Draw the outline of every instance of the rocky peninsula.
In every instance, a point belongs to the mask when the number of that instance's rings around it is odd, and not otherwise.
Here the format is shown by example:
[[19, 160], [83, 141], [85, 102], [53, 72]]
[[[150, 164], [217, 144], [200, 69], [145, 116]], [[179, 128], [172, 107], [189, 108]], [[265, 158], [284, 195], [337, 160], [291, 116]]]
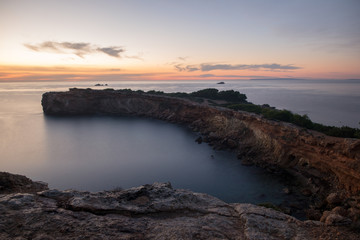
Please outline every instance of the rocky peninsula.
[[[60, 238], [65, 235], [72, 239], [80, 235], [125, 239], [290, 239], [358, 239], [360, 226], [360, 140], [356, 139], [332, 137], [287, 123], [269, 120], [255, 114], [211, 105], [210, 101], [199, 101], [126, 90], [113, 90], [71, 89], [66, 92], [50, 92], [43, 94], [42, 103], [44, 114], [60, 116], [103, 114], [108, 115], [147, 117], [185, 125], [199, 133], [198, 142], [205, 142], [217, 149], [226, 149], [237, 152], [240, 160], [245, 164], [255, 164], [275, 173], [286, 174], [292, 183], [289, 191], [298, 191], [309, 200], [308, 221], [300, 221], [283, 213], [250, 204], [227, 204], [213, 197], [184, 190], [173, 190], [169, 184], [158, 183], [127, 190], [97, 193], [49, 190], [24, 193], [23, 188], [14, 187], [12, 191], [3, 191], [7, 187], [2, 182], [1, 208], [3, 218], [1, 226], [4, 239], [14, 237], [17, 231], [24, 231], [17, 236], [26, 235], [31, 238], [35, 238], [34, 232], [47, 237]], [[55, 223], [63, 223], [64, 227], [57, 229], [54, 233]], [[18, 219], [29, 219], [17, 226]], [[49, 228], [41, 228], [42, 224], [46, 224]], [[110, 230], [114, 235], [108, 235]]]

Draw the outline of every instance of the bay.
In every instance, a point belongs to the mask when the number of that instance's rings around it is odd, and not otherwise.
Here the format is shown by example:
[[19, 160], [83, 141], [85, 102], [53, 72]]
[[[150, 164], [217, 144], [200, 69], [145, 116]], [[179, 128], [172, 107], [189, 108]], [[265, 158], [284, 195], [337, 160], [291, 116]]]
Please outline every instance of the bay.
[[48, 182], [51, 188], [97, 191], [108, 190], [119, 187], [126, 188], [159, 181], [164, 182], [170, 181], [174, 187], [190, 189], [195, 191], [208, 193], [228, 202], [246, 202], [255, 203], [266, 202], [281, 203], [285, 197], [282, 190], [285, 186], [281, 178], [269, 174], [260, 168], [242, 166], [234, 153], [213, 150], [209, 145], [195, 143], [196, 134], [181, 126], [149, 119], [110, 117], [76, 117], [66, 118], [44, 117], [40, 103], [42, 93], [48, 91], [63, 91], [71, 87], [112, 88], [130, 88], [134, 90], [159, 90], [167, 92], [190, 92], [211, 87], [221, 90], [234, 89], [246, 94], [249, 101], [259, 104], [267, 103], [275, 107], [288, 109], [301, 114], [308, 114], [313, 121], [338, 126], [345, 125], [356, 127], [360, 119], [359, 112], [360, 106], [359, 83], [355, 81], [344, 82], [328, 81], [300, 81], [287, 82], [283, 80], [273, 81], [253, 80], [251, 81], [232, 81], [220, 86], [213, 81], [154, 81], [110, 82], [104, 87], [95, 87], [95, 82], [64, 82], [0, 83], [0, 170], [25, 175], [33, 179]]

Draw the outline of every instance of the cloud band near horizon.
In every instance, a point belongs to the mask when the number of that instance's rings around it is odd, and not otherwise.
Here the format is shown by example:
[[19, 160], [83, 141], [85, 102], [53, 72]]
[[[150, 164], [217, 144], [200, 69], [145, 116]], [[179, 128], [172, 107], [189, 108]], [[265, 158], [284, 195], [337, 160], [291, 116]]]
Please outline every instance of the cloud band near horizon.
[[272, 64], [238, 64], [234, 65], [230, 64], [210, 64], [190, 65], [178, 64], [174, 65], [175, 69], [176, 69], [181, 72], [191, 72], [198, 71], [207, 72], [215, 70], [260, 70], [277, 71], [282, 70], [286, 71], [291, 70], [301, 69], [301, 67], [295, 66], [293, 64], [283, 65], [274, 63]]
[[121, 53], [125, 52], [125, 48], [116, 46], [104, 47], [100, 47], [90, 43], [78, 42], [62, 42], [47, 41], [37, 44], [31, 44], [25, 43], [24, 46], [31, 50], [38, 52], [46, 52], [65, 53], [69, 53], [74, 54], [82, 58], [86, 55], [96, 53], [103, 53], [109, 56], [116, 58], [122, 58]]

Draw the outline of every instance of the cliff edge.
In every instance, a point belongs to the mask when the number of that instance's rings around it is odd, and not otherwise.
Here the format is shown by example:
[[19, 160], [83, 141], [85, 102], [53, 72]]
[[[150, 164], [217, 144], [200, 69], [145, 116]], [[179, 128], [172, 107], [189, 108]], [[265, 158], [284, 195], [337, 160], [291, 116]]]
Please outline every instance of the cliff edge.
[[309, 218], [319, 220], [322, 213], [327, 214], [338, 207], [342, 208], [353, 221], [359, 221], [360, 191], [360, 140], [332, 137], [287, 123], [268, 120], [258, 115], [209, 105], [205, 103], [199, 103], [185, 99], [165, 96], [161, 96], [122, 90], [111, 90], [71, 89], [67, 92], [50, 92], [43, 94], [42, 103], [44, 113], [48, 115], [71, 115], [106, 114], [147, 117], [159, 119], [171, 122], [184, 124], [200, 134], [202, 140], [219, 149], [230, 149], [237, 152], [240, 159], [247, 164], [255, 164], [266, 168], [272, 171], [283, 171], [293, 177], [299, 190], [311, 200]]
[[[25, 193], [14, 192], [0, 195], [0, 239], [245, 239], [249, 240], [268, 239], [307, 239], [359, 239], [359, 234], [345, 227], [330, 222], [324, 223], [313, 221], [300, 221], [292, 217], [274, 210], [249, 204], [227, 204], [218, 199], [208, 195], [179, 189], [173, 189], [169, 183], [155, 183], [125, 190], [107, 191], [94, 193], [75, 191], [44, 190], [39, 192]], [[0, 177], [6, 174], [5, 178], [21, 179], [25, 177], [0, 172]]]

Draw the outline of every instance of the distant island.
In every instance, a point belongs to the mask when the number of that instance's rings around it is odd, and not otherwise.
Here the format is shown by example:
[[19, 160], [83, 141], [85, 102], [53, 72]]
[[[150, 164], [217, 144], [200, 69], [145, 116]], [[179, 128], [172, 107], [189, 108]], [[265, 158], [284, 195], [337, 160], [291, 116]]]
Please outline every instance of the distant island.
[[93, 86], [108, 86], [108, 84], [102, 84], [98, 83]]
[[219, 82], [216, 84], [225, 84], [225, 82]]

